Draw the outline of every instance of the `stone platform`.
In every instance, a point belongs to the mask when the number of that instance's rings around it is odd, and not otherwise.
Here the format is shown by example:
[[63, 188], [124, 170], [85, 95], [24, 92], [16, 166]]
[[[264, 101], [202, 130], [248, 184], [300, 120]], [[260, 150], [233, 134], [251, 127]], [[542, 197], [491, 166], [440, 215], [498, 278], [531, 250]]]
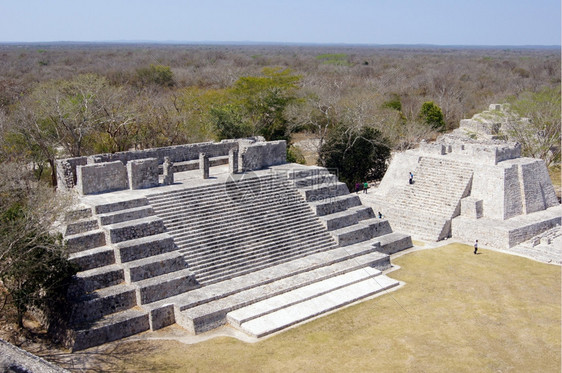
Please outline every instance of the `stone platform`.
[[208, 178], [202, 179], [200, 169], [175, 173], [173, 184], [155, 187], [80, 196], [82, 207], [69, 215], [65, 237], [73, 261], [82, 267], [70, 292], [75, 302], [72, 315], [75, 335], [73, 349], [78, 350], [126, 337], [143, 331], [154, 330], [176, 323], [195, 334], [229, 323], [253, 336], [263, 336], [396, 286], [398, 282], [382, 275], [380, 271], [390, 267], [389, 254], [413, 246], [409, 236], [392, 231], [387, 220], [376, 218], [372, 209], [362, 205], [358, 197], [349, 193], [344, 185], [322, 168], [287, 164], [239, 174], [232, 174], [232, 168], [226, 165], [210, 167]]

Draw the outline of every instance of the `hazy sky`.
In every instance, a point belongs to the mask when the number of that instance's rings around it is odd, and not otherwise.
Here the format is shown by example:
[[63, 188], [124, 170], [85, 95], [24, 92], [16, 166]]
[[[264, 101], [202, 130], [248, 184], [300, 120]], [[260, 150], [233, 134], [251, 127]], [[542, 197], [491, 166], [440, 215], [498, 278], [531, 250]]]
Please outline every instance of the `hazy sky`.
[[328, 43], [478, 45], [561, 45], [561, 17], [560, 0], [319, 0], [232, 0], [158, 0], [0, 0], [0, 42], [71, 41], [179, 41], [205, 42], [230, 41]]

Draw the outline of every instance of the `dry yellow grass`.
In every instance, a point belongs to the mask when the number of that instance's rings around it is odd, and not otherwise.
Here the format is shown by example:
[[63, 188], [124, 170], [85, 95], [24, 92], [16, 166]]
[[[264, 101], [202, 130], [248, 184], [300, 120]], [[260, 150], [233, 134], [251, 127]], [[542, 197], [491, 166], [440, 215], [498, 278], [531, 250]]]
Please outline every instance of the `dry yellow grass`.
[[396, 291], [350, 307], [254, 344], [249, 344], [230, 338], [218, 338], [193, 345], [187, 345], [173, 341], [149, 341], [121, 343], [113, 353], [123, 352], [127, 358], [118, 362], [117, 370], [130, 371], [194, 372], [369, 372], [376, 371], [401, 372], [561, 372], [561, 308], [560, 267], [538, 263], [524, 258], [486, 250], [475, 256], [470, 245], [452, 244], [440, 248], [413, 252], [395, 259], [394, 264], [402, 267], [389, 276], [407, 282], [406, 286]]

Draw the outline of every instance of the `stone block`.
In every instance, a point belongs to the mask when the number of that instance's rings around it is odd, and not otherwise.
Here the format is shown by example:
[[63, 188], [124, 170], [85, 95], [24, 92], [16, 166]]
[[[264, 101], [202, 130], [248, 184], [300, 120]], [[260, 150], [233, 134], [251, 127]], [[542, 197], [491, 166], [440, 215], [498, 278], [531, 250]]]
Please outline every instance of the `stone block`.
[[154, 187], [159, 185], [158, 172], [158, 160], [155, 158], [148, 158], [146, 159], [134, 160], [127, 162], [127, 170], [130, 189], [141, 189]]
[[483, 200], [470, 196], [465, 198], [461, 199], [461, 214], [467, 218], [478, 219], [483, 216]]
[[121, 161], [83, 165], [77, 166], [77, 187], [80, 194], [85, 195], [110, 192], [113, 191], [128, 189], [129, 185], [126, 168]]
[[174, 306], [173, 304], [166, 304], [162, 306], [154, 309], [150, 311], [150, 327], [152, 331], [157, 330], [173, 324], [175, 323]]

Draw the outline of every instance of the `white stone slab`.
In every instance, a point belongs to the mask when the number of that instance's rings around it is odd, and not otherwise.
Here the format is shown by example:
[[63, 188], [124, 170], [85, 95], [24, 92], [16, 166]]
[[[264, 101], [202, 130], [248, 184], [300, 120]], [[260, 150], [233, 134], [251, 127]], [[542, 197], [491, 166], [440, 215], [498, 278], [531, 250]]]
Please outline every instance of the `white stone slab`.
[[398, 285], [400, 283], [384, 275], [379, 275], [334, 290], [325, 294], [294, 304], [243, 323], [239, 326], [243, 331], [254, 337], [261, 337], [275, 332], [313, 317], [330, 311]]
[[307, 300], [337, 289], [381, 274], [380, 270], [370, 267], [366, 267], [353, 271], [305, 286], [296, 289], [267, 299], [237, 310], [233, 311], [228, 314], [228, 319], [231, 324], [238, 325], [264, 315], [303, 301]]

